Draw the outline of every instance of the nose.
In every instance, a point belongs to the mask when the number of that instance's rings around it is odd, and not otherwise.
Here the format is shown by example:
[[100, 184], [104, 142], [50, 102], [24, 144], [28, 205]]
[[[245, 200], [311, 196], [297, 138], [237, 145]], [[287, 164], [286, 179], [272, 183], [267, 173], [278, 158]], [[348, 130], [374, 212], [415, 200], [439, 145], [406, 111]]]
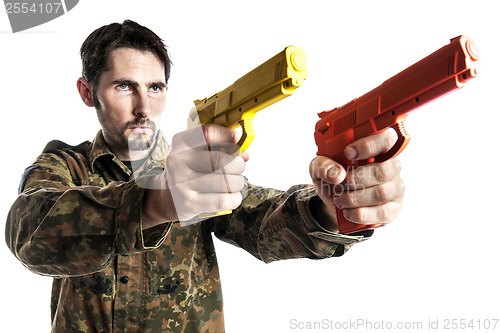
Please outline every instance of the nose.
[[151, 110], [149, 102], [149, 98], [148, 94], [144, 92], [141, 92], [136, 95], [136, 99], [133, 112], [136, 117], [148, 118], [151, 113]]

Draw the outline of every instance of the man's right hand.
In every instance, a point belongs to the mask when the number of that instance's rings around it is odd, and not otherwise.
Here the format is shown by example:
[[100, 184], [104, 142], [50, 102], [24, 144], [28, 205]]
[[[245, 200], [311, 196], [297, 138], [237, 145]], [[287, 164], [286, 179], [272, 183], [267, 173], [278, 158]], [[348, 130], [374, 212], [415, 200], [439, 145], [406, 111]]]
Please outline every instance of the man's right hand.
[[145, 195], [143, 203], [143, 225], [144, 229], [169, 221], [186, 221], [201, 213], [231, 210], [239, 206], [242, 200], [241, 192], [245, 182], [241, 175], [248, 160], [248, 154], [244, 152], [233, 156], [223, 151], [234, 147], [239, 138], [236, 130], [213, 124], [209, 124], [178, 133], [173, 137], [170, 151], [166, 159], [166, 167], [164, 173], [154, 179], [156, 189], [147, 189]]

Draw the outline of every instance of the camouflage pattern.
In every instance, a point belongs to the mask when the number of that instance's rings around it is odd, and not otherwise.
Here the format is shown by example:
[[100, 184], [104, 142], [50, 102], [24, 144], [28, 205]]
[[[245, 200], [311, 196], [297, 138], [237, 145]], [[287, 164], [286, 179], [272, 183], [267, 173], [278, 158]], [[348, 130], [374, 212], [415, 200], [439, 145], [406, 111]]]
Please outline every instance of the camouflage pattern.
[[323, 229], [314, 219], [309, 209], [309, 201], [316, 193], [311, 185], [295, 186], [286, 192], [248, 185], [248, 193], [241, 206], [230, 215], [217, 217], [181, 228], [178, 223], [169, 223], [143, 231], [141, 225], [141, 207], [145, 189], [137, 185], [138, 179], [162, 172], [168, 147], [160, 132], [154, 151], [142, 167], [137, 177], [112, 153], [99, 132], [92, 143], [87, 141], [77, 146], [69, 146], [59, 141], [51, 141], [44, 151], [26, 171], [21, 184], [21, 193], [9, 212], [6, 229], [6, 241], [12, 252], [31, 272], [54, 277], [51, 305], [52, 313], [52, 332], [224, 332], [224, 320], [220, 279], [212, 235], [242, 248], [264, 262], [293, 258], [325, 258], [342, 255], [351, 245], [370, 236], [370, 232], [353, 236], [338, 235]]

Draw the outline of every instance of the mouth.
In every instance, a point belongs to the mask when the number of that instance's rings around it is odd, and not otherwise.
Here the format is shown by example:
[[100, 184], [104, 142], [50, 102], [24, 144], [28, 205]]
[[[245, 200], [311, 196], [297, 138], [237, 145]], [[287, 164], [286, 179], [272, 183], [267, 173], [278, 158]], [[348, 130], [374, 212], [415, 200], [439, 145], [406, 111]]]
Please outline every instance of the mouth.
[[153, 132], [155, 127], [153, 123], [147, 121], [145, 122], [137, 123], [133, 123], [129, 124], [128, 129], [132, 132], [130, 133], [141, 134], [145, 134]]
[[152, 137], [156, 131], [156, 125], [153, 121], [146, 119], [140, 119], [142, 120], [135, 119], [137, 120], [127, 122], [122, 129], [122, 136], [128, 140], [130, 136], [134, 138], [143, 138]]
[[152, 130], [150, 127], [142, 125], [136, 125], [138, 126], [134, 126], [130, 127], [131, 131], [135, 133], [145, 133]]

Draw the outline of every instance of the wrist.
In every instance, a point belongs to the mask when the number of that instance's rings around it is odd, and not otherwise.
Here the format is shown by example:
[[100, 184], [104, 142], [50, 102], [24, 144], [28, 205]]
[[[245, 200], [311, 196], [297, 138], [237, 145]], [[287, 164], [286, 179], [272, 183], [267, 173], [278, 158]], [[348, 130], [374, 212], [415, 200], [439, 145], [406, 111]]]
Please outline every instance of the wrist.
[[327, 230], [331, 232], [338, 232], [338, 227], [336, 215], [336, 211], [334, 206], [330, 207], [325, 204], [319, 196], [314, 196], [316, 197], [311, 198], [309, 205], [310, 207], [311, 213], [320, 226]]

